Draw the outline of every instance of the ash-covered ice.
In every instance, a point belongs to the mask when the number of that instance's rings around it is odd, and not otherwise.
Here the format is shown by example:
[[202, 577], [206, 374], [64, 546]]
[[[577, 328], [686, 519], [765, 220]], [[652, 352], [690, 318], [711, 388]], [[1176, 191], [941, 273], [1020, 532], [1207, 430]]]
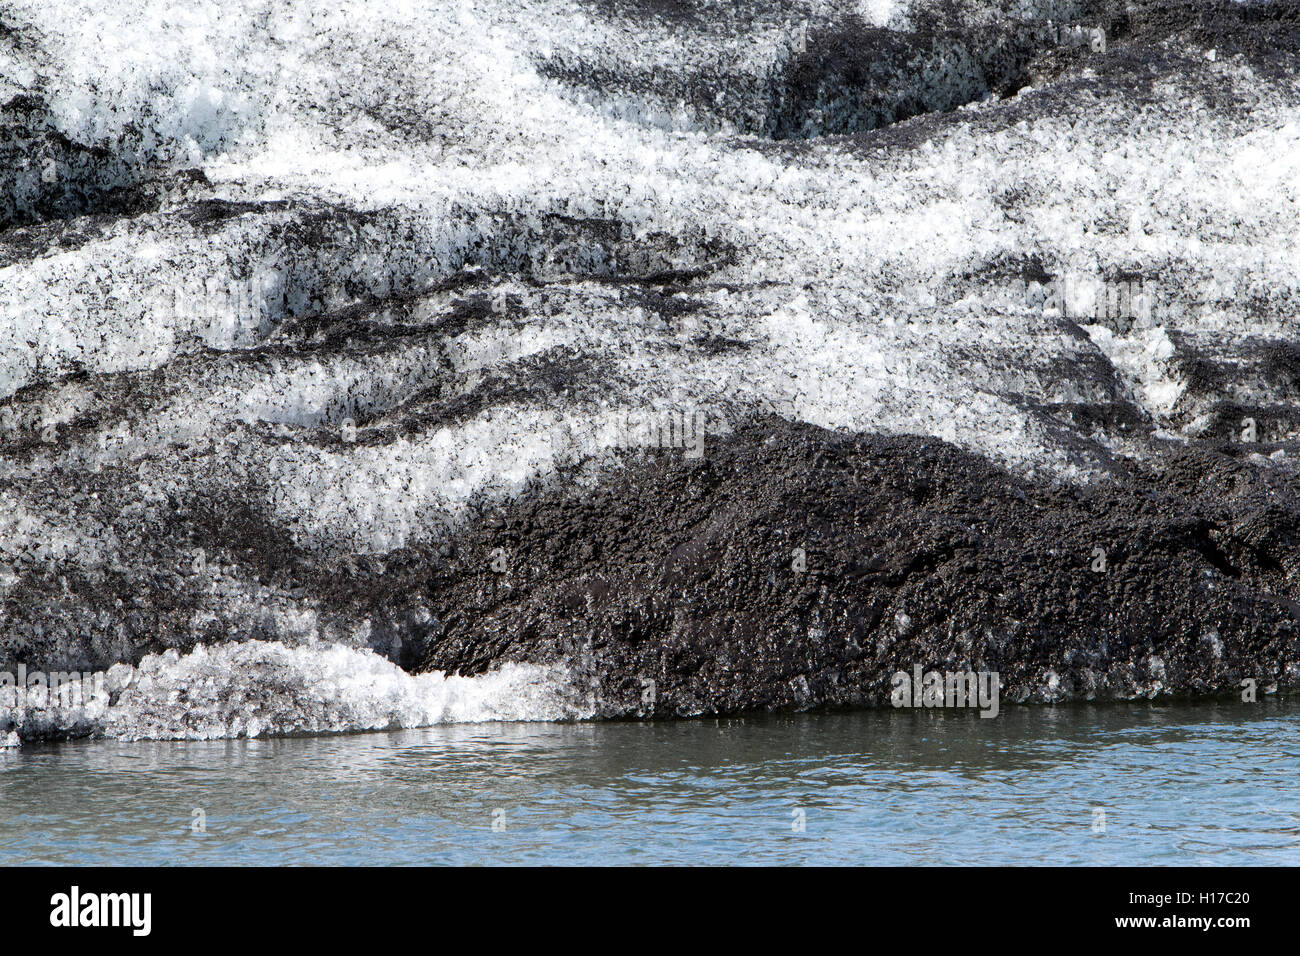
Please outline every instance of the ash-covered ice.
[[[179, 736], [396, 726], [441, 719], [664, 715], [882, 704], [899, 665], [998, 670], [1011, 700], [1222, 694], [1248, 679], [1284, 687], [1300, 676], [1300, 523], [1294, 491], [1299, 432], [1300, 4], [1284, 2], [1117, 3], [1088, 0], [543, 0], [446, 3], [121, 2], [0, 3], [0, 667], [92, 671], [128, 664], [179, 694], [206, 680], [192, 719], [114, 690], [97, 718], [8, 719], [17, 732]], [[521, 687], [500, 668], [543, 668], [554, 694], [475, 709], [429, 703], [430, 681]], [[389, 696], [300, 676], [327, 661], [331, 675], [386, 668]], [[275, 697], [272, 718], [222, 704], [247, 684]]]

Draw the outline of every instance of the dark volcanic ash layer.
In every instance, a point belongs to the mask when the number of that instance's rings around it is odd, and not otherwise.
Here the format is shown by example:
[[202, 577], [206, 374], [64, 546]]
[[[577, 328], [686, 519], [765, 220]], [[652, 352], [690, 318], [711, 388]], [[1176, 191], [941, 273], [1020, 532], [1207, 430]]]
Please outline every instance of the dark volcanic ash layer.
[[[1171, 451], [1086, 489], [1026, 482], [943, 442], [914, 437], [847, 436], [767, 418], [748, 423], [692, 461], [679, 450], [644, 451], [592, 490], [539, 493], [487, 514], [454, 542], [444, 568], [401, 563], [352, 592], [387, 608], [417, 595], [431, 612], [424, 666], [472, 672], [501, 659], [577, 661], [607, 716], [725, 713], [754, 709], [877, 705], [888, 699], [888, 676], [920, 662], [928, 669], [996, 671], [1014, 701], [1237, 693], [1244, 677], [1267, 685], [1296, 682], [1300, 642], [1298, 575], [1300, 514], [1288, 480], [1221, 449]], [[656, 687], [653, 707], [642, 701], [649, 681]]]

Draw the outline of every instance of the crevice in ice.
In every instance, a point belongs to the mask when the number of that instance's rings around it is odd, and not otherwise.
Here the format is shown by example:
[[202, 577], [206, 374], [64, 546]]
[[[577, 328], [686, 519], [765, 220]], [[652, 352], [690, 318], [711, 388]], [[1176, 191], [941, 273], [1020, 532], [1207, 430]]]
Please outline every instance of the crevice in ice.
[[[1300, 19], [1295, 2], [1247, 3], [1219, 0], [1174, 4], [1141, 0], [1043, 0], [1000, 5], [999, 15], [991, 16], [989, 8], [965, 3], [901, 4], [892, 15], [871, 17], [851, 10], [852, 4], [782, 4], [766, 12], [746, 4], [711, 7], [707, 18], [685, 3], [663, 13], [645, 4], [599, 4], [615, 24], [658, 24], [657, 42], [626, 49], [596, 45], [567, 46], [533, 54], [537, 72], [564, 85], [607, 116], [665, 129], [737, 132], [777, 142], [879, 130], [916, 117], [939, 114], [991, 98], [1010, 98], [1025, 89], [1067, 84], [1050, 97], [1067, 108], [1077, 86], [1115, 96], [1150, 96], [1153, 78], [1198, 65], [1204, 54], [1171, 47], [1170, 41], [1244, 60], [1262, 74], [1276, 76], [1280, 69], [1276, 53], [1300, 47]], [[692, 42], [723, 43], [717, 56], [697, 58], [689, 52]], [[1221, 100], [1224, 92], [1210, 75], [1200, 86], [1208, 100]], [[722, 23], [747, 41], [727, 44]]]
[[19, 93], [0, 105], [0, 231], [95, 213], [119, 216], [138, 214], [156, 206], [156, 199], [140, 186], [141, 172], [119, 154], [101, 146], [89, 147], [74, 142], [56, 127], [44, 103], [34, 95]]
[[[665, 51], [674, 40], [685, 47], [676, 63], [658, 62], [662, 52], [653, 47], [634, 60], [604, 48], [553, 51], [535, 58], [539, 73], [582, 92], [582, 97], [611, 116], [672, 129], [724, 129], [776, 140], [801, 139], [871, 130], [919, 115], [949, 110], [996, 95], [1010, 95], [1025, 85], [1030, 62], [1059, 46], [1061, 24], [1110, 28], [1121, 6], [1108, 0], [1047, 0], [1010, 6], [1000, 18], [970, 4], [899, 5], [899, 10], [873, 14], [849, 4], [785, 4], [768, 11], [744, 4], [709, 10], [710, 17], [696, 17], [688, 6], [660, 19]], [[719, 20], [750, 41], [714, 59], [693, 60], [688, 49], [693, 37], [720, 30]], [[607, 7], [639, 26], [643, 16], [654, 21], [658, 12], [612, 3]]]
[[1044, 44], [1042, 25], [1027, 21], [992, 27], [961, 30], [930, 24], [911, 32], [872, 26], [854, 17], [810, 33], [806, 50], [793, 56], [774, 80], [769, 105], [760, 134], [775, 139], [800, 139], [870, 130], [926, 113], [951, 110], [1007, 89]]

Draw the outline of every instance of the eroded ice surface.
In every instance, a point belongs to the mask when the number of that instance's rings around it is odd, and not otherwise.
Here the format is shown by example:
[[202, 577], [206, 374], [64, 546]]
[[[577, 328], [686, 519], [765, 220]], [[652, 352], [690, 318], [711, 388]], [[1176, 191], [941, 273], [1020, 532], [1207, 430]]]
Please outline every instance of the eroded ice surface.
[[212, 647], [201, 646], [183, 657], [174, 650], [146, 657], [136, 666], [117, 664], [101, 677], [64, 684], [59, 692], [33, 688], [20, 697], [0, 687], [0, 718], [19, 738], [71, 733], [123, 739], [210, 739], [424, 727], [444, 723], [577, 719], [592, 713], [569, 689], [566, 676], [559, 669], [507, 664], [491, 674], [477, 677], [450, 677], [437, 673], [411, 675], [371, 651], [340, 646], [288, 647], [282, 644], [251, 641]]
[[[405, 548], [435, 548], [486, 501], [510, 500], [539, 479], [596, 480], [628, 410], [702, 409], [715, 436], [759, 411], [842, 431], [934, 435], [1040, 481], [1105, 482], [1117, 455], [1147, 455], [1151, 443], [1193, 441], [1248, 413], [1271, 429], [1261, 467], [1284, 467], [1299, 381], [1291, 372], [1299, 275], [1300, 101], [1277, 15], [1192, 29], [1203, 10], [1041, 0], [988, 3], [647, 0], [330, 4], [177, 2], [61, 3], [0, 4], [5, 231], [0, 243], [0, 587], [7, 654], [48, 664], [96, 666], [160, 650], [240, 637], [372, 648], [400, 660], [404, 635], [322, 612], [319, 595], [269, 580], [268, 569], [291, 561], [368, 562]], [[1097, 297], [1138, 276], [1154, 304], [1138, 322], [1095, 319]], [[1065, 48], [1062, 25], [1110, 30], [1106, 52]], [[387, 719], [407, 706], [369, 702], [360, 721]], [[313, 704], [285, 722], [336, 724]], [[322, 585], [337, 565], [321, 563], [308, 581]], [[187, 597], [160, 611], [160, 593]]]

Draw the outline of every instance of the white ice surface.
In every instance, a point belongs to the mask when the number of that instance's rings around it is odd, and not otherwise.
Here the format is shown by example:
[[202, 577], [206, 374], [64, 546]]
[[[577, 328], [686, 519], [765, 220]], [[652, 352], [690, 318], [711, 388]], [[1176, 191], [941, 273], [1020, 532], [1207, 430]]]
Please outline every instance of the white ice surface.
[[64, 732], [118, 739], [208, 739], [412, 728], [447, 723], [578, 719], [591, 713], [573, 700], [563, 670], [512, 663], [480, 676], [460, 677], [433, 672], [413, 676], [370, 651], [338, 646], [289, 647], [278, 643], [251, 641], [196, 649], [183, 657], [174, 651], [145, 657], [137, 667], [120, 664], [107, 671], [100, 692], [60, 698], [38, 690], [0, 702], [0, 721], [14, 727], [19, 738], [34, 738]]

